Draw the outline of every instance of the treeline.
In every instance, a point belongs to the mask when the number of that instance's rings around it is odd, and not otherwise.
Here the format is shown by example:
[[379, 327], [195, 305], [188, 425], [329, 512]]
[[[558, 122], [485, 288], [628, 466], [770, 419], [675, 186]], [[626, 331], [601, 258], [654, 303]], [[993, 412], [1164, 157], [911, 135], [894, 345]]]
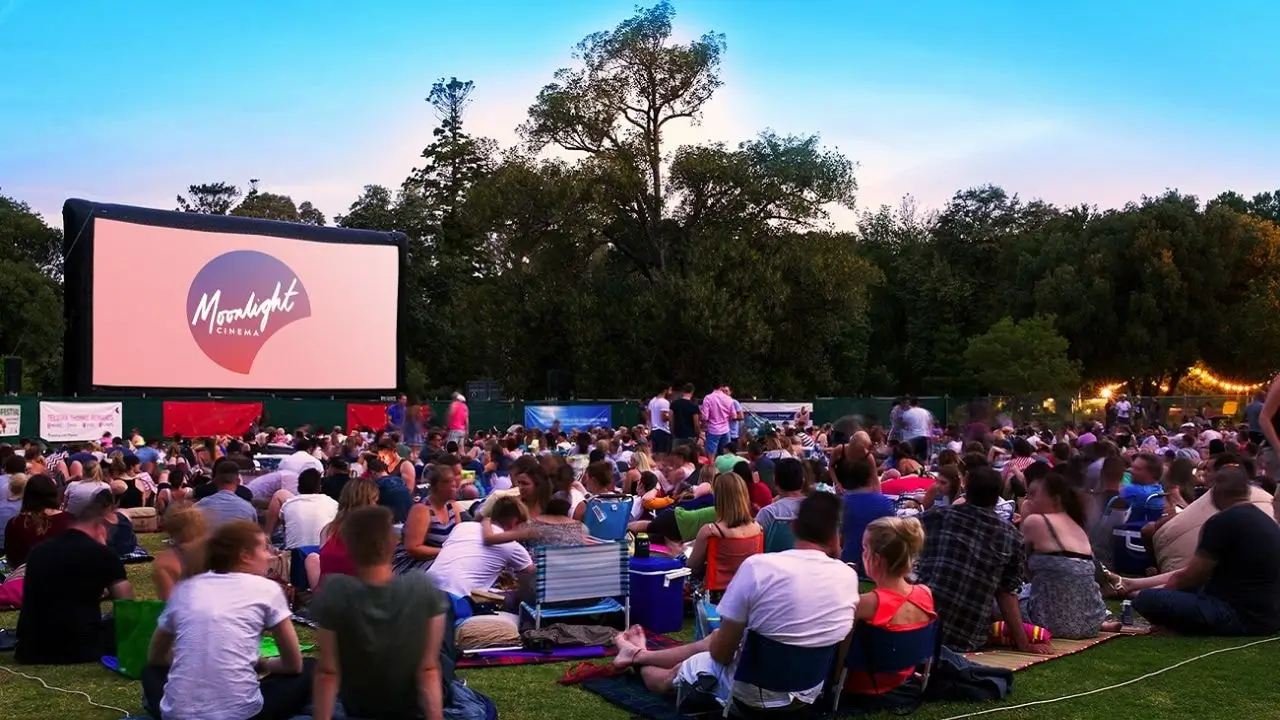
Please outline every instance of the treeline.
[[[861, 214], [854, 229], [838, 231], [828, 221], [829, 208], [852, 205], [857, 191], [853, 161], [811, 136], [764, 132], [746, 143], [671, 146], [666, 137], [675, 124], [693, 122], [720, 86], [724, 37], [712, 32], [684, 45], [671, 39], [673, 8], [663, 2], [577, 44], [573, 58], [533, 100], [515, 148], [467, 133], [466, 119], [475, 84], [453, 78], [435, 83], [427, 100], [440, 118], [416, 168], [397, 189], [370, 185], [335, 222], [343, 227], [400, 230], [410, 237], [409, 392], [430, 396], [478, 378], [498, 379], [511, 397], [542, 398], [552, 373], [566, 374], [579, 397], [645, 396], [663, 383], [730, 381], [742, 396], [801, 397], [860, 394], [1022, 393], [1075, 391], [1080, 382], [1129, 381], [1136, 392], [1176, 391], [1197, 361], [1231, 377], [1265, 380], [1280, 352], [1280, 191], [1246, 198], [1229, 191], [1206, 203], [1172, 191], [1108, 211], [1025, 201], [993, 185], [964, 190], [938, 211], [923, 211], [911, 201]], [[0, 199], [0, 350], [28, 358], [28, 389], [56, 390], [61, 337], [57, 234], [15, 200]], [[310, 203], [260, 191], [253, 180], [248, 194], [225, 182], [190, 186], [177, 209], [325, 223]]]

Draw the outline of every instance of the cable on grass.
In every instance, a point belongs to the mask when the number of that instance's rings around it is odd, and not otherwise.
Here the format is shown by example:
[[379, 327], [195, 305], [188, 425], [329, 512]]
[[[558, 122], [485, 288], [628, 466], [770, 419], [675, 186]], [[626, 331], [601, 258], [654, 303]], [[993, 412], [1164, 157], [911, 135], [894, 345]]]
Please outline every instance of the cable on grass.
[[1280, 640], [1280, 635], [1237, 646], [1214, 650], [1179, 662], [1169, 666], [1135, 678], [1119, 683], [1083, 692], [1060, 697], [1034, 701], [1016, 705], [1000, 707], [948, 717], [943, 720], [961, 720], [979, 716], [1049, 704], [1080, 698], [1120, 688], [1143, 681], [1180, 667], [1218, 654], [1241, 650], [1258, 645]]
[[0, 669], [12, 674], [29, 680], [38, 682], [46, 689], [63, 693], [82, 696], [90, 705], [105, 709], [109, 709], [118, 712], [123, 716], [130, 716], [130, 712], [121, 708], [96, 702], [85, 692], [78, 690], [71, 690], [49, 685], [46, 681], [41, 678], [23, 673], [0, 664]]

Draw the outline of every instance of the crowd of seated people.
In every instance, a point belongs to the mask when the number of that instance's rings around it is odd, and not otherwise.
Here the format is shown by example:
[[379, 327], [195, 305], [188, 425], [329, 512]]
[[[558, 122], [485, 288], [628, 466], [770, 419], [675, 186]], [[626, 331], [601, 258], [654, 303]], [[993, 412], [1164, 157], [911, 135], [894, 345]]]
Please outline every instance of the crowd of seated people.
[[[585, 522], [599, 498], [625, 492], [635, 496], [626, 519], [631, 534], [648, 534], [653, 551], [683, 558], [700, 583], [715, 591], [720, 628], [691, 646], [650, 652], [639, 628], [618, 636], [619, 665], [634, 665], [655, 692], [694, 690], [728, 703], [737, 650], [749, 633], [800, 648], [822, 648], [846, 639], [856, 621], [890, 632], [910, 632], [935, 622], [944, 644], [957, 652], [1004, 644], [1026, 652], [1050, 652], [1044, 638], [1084, 639], [1118, 628], [1102, 597], [1123, 594], [1152, 625], [1179, 632], [1242, 635], [1280, 632], [1280, 528], [1274, 520], [1274, 488], [1258, 472], [1265, 461], [1247, 437], [1188, 427], [1173, 435], [1122, 426], [991, 428], [977, 423], [907, 438], [902, 428], [815, 427], [795, 422], [753, 440], [742, 431], [708, 442], [679, 442], [659, 453], [648, 446], [648, 427], [476, 435], [469, 443], [429, 432], [422, 447], [406, 447], [394, 432], [269, 433], [269, 442], [290, 448], [274, 471], [253, 477], [255, 438], [78, 446], [63, 454], [32, 446], [0, 456], [6, 490], [3, 552], [11, 570], [23, 565], [26, 599], [19, 622], [19, 662], [89, 662], [109, 653], [115, 640], [98, 601], [132, 595], [119, 557], [130, 536], [128, 508], [155, 506], [171, 542], [151, 567], [158, 596], [166, 601], [144, 682], [148, 710], [158, 718], [209, 717], [288, 717], [313, 701], [315, 717], [407, 710], [433, 715], [448, 699], [453, 622], [483, 611], [472, 592], [502, 589], [510, 609], [533, 598], [535, 548], [596, 543]], [[313, 594], [308, 611], [320, 627], [318, 662], [302, 661], [283, 579], [266, 577], [279, 552], [293, 553]], [[1114, 529], [1134, 518], [1149, 518], [1143, 534], [1156, 575], [1124, 579], [1109, 571], [1116, 550]], [[736, 699], [769, 707], [813, 700], [804, 689], [782, 697], [754, 691]], [[883, 692], [886, 678], [850, 673], [845, 688], [854, 693]], [[765, 553], [765, 538], [777, 524], [792, 530], [794, 548]], [[264, 633], [274, 636], [281, 655], [261, 662], [257, 642]], [[910, 434], [926, 427], [913, 404]], [[875, 590], [859, 595], [858, 575], [875, 583]]]

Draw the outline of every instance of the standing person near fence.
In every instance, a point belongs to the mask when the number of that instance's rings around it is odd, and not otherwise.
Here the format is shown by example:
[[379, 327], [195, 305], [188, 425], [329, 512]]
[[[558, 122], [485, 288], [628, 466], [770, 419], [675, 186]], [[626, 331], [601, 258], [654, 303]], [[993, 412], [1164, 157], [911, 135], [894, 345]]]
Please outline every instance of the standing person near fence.
[[649, 401], [647, 408], [647, 421], [651, 429], [650, 439], [653, 455], [664, 455], [670, 452], [672, 448], [671, 419], [672, 419], [670, 397], [673, 387], [669, 384]]
[[694, 399], [695, 388], [691, 382], [682, 387], [677, 398], [671, 402], [671, 426], [674, 445], [696, 445], [701, 431], [701, 409]]
[[733, 403], [728, 391], [728, 386], [722, 383], [712, 392], [705, 397], [701, 406], [700, 413], [706, 423], [705, 449], [709, 457], [715, 458], [729, 443], [730, 433], [730, 425], [736, 414]]
[[465, 396], [455, 391], [447, 416], [447, 426], [448, 434], [445, 442], [456, 442], [459, 449], [464, 448], [469, 432], [469, 411]]
[[903, 439], [912, 447], [915, 457], [927, 466], [930, 456], [930, 440], [933, 434], [933, 418], [931, 413], [920, 405], [917, 398], [911, 397], [904, 400], [904, 410], [901, 417]]

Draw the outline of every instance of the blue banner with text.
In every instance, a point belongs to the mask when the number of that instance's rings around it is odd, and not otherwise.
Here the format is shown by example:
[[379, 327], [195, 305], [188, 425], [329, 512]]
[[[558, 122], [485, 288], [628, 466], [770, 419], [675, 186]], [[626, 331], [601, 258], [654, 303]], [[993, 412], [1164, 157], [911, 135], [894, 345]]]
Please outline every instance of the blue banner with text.
[[561, 430], [579, 430], [597, 427], [611, 427], [611, 405], [526, 405], [525, 410], [525, 428], [548, 430], [557, 424]]

